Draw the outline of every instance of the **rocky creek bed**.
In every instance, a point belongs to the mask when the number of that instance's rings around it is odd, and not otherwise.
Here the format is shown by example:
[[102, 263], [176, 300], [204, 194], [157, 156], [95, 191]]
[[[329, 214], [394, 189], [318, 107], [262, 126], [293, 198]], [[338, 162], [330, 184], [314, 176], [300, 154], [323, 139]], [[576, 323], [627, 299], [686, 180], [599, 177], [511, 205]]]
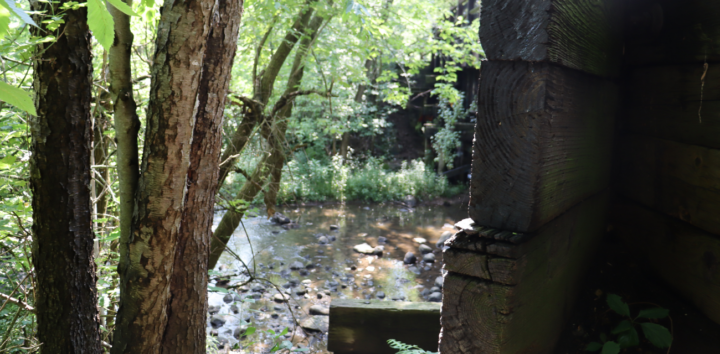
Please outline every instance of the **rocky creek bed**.
[[[278, 342], [312, 353], [326, 353], [329, 305], [332, 300], [346, 298], [415, 301], [441, 301], [441, 251], [438, 242], [454, 232], [453, 224], [463, 218], [466, 213], [464, 205], [436, 206], [400, 206], [396, 204], [346, 205], [339, 204], [291, 208], [279, 211], [282, 215], [270, 220], [264, 216], [246, 217], [227, 246], [240, 260], [227, 251], [221, 258], [218, 267], [212, 271], [209, 298], [208, 332], [221, 353], [266, 353]], [[243, 262], [253, 269], [257, 279], [245, 284], [249, 277], [243, 266]], [[257, 329], [254, 333], [243, 336], [250, 327]], [[218, 212], [216, 222], [223, 216]], [[286, 327], [289, 332], [281, 334]]]

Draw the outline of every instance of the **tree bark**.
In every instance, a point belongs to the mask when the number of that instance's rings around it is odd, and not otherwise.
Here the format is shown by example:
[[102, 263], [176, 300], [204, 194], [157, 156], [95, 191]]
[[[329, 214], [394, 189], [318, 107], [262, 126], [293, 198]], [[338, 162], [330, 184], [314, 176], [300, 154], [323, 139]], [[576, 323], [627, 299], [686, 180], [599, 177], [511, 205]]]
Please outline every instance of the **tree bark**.
[[[57, 353], [101, 353], [97, 304], [95, 265], [93, 258], [93, 241], [90, 194], [90, 164], [92, 133], [91, 113], [92, 63], [86, 8], [68, 12], [63, 17], [65, 22], [57, 31], [58, 37], [55, 42], [38, 44], [34, 66], [34, 90], [38, 93], [36, 103], [38, 116], [32, 119], [32, 154], [30, 183], [33, 193], [33, 235], [32, 258], [37, 283], [36, 292], [37, 337], [43, 344], [40, 351], [44, 354]], [[62, 3], [32, 2], [33, 10], [52, 13], [58, 11]], [[34, 34], [44, 36], [51, 32], [40, 22], [42, 28], [32, 30]]]
[[170, 290], [187, 185], [187, 176], [195, 118], [197, 110], [196, 102], [203, 65], [203, 57], [212, 17], [215, 0], [199, 0], [177, 1], [169, 0], [164, 3], [159, 25], [152, 74], [144, 152], [135, 203], [130, 239], [121, 241], [118, 271], [120, 278], [120, 302], [112, 353], [156, 353], [160, 351], [168, 323], [168, 309], [171, 298]]
[[[116, 162], [119, 184], [121, 243], [127, 243], [130, 239], [134, 201], [139, 175], [139, 164], [138, 135], [140, 124], [136, 111], [136, 103], [133, 96], [131, 60], [131, 50], [133, 39], [133, 35], [130, 28], [130, 18], [112, 6], [107, 6], [114, 20], [115, 40], [108, 53], [108, 62], [110, 78], [110, 89], [113, 103], [114, 119], [117, 143], [117, 157]], [[126, 0], [127, 5], [132, 6], [132, 0]]]
[[176, 251], [170, 291], [171, 300], [168, 315], [168, 323], [162, 343], [162, 353], [189, 353], [203, 354], [206, 348], [206, 324], [208, 271], [207, 266], [214, 213], [213, 209], [218, 182], [218, 160], [220, 156], [224, 107], [231, 76], [233, 60], [235, 55], [243, 4], [242, 0], [218, 0], [204, 55], [203, 70], [198, 92], [197, 105], [200, 109], [197, 114], [193, 135], [188, 173], [188, 187]]

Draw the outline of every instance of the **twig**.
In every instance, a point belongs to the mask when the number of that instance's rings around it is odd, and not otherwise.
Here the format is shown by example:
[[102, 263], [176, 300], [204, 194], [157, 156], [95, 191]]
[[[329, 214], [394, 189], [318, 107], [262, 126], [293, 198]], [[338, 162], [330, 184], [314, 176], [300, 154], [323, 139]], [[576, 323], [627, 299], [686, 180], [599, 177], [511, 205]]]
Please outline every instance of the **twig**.
[[36, 310], [31, 306], [21, 300], [15, 298], [4, 294], [0, 292], [0, 297], [5, 298], [6, 300], [11, 302], [23, 308], [28, 311], [33, 312]]

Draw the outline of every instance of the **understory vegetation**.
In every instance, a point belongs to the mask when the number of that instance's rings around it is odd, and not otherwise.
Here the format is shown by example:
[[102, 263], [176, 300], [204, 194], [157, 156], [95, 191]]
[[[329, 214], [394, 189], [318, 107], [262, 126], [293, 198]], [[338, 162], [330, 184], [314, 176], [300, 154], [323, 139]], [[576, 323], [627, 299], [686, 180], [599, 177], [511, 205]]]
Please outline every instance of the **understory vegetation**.
[[[422, 201], [463, 192], [466, 184], [451, 185], [434, 163], [451, 167], [459, 144], [452, 125], [459, 119], [468, 119], [467, 100], [456, 86], [458, 72], [466, 68], [478, 69], [483, 53], [477, 38], [479, 21], [457, 13], [455, 0], [346, 0], [245, 0], [236, 41], [228, 60], [228, 86], [209, 93], [223, 102], [216, 122], [222, 122], [211, 137], [221, 139], [208, 176], [220, 175], [217, 187], [210, 188], [220, 203], [243, 206], [225, 214], [240, 221], [249, 205], [265, 204], [271, 217], [277, 204], [307, 201], [400, 201], [411, 195]], [[0, 0], [0, 239], [0, 353], [30, 353], [39, 351], [38, 290], [37, 253], [42, 250], [34, 223], [38, 220], [39, 207], [63, 208], [38, 201], [35, 187], [45, 178], [31, 167], [48, 161], [34, 149], [37, 142], [45, 143], [42, 106], [48, 90], [37, 91], [41, 63], [55, 63], [42, 57], [71, 34], [88, 39], [86, 63], [87, 79], [87, 117], [89, 157], [86, 186], [90, 195], [85, 212], [93, 252], [83, 256], [95, 265], [97, 283], [88, 287], [97, 299], [97, 322], [103, 350], [126, 345], [135, 338], [116, 336], [120, 327], [143, 321], [121, 320], [122, 301], [145, 301], [128, 295], [146, 293], [135, 288], [123, 290], [124, 284], [153, 284], [128, 277], [143, 275], [121, 273], [137, 265], [130, 255], [135, 242], [144, 242], [130, 235], [141, 228], [137, 210], [151, 210], [137, 204], [163, 198], [140, 198], [144, 191], [137, 181], [158, 172], [148, 168], [148, 155], [168, 148], [156, 144], [153, 128], [168, 126], [158, 92], [181, 92], [161, 80], [167, 69], [160, 61], [167, 60], [163, 29], [174, 22], [171, 8], [159, 1], [89, 0], [85, 2]], [[441, 131], [427, 151], [434, 151], [435, 157], [396, 158], [398, 144], [390, 115], [397, 114], [406, 120], [409, 100], [423, 94], [443, 103], [422, 107], [434, 111]], [[214, 232], [210, 269], [238, 224]], [[428, 92], [418, 92], [418, 81], [433, 78]], [[156, 252], [160, 262], [174, 261], [164, 250]], [[186, 203], [182, 188], [178, 188], [177, 205]], [[65, 32], [70, 22], [83, 33]], [[184, 146], [194, 143], [192, 129]], [[212, 206], [201, 212], [212, 217]], [[195, 181], [183, 174], [189, 187]], [[57, 238], [67, 236], [60, 226]]]

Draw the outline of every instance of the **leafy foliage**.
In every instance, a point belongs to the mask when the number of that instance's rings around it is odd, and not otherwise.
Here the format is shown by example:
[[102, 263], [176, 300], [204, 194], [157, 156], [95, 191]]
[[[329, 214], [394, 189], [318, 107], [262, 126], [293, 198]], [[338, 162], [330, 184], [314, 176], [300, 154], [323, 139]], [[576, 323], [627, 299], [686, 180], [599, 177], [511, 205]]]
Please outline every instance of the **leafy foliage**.
[[669, 316], [669, 310], [658, 307], [640, 310], [636, 317], [631, 317], [630, 306], [623, 301], [621, 297], [615, 294], [608, 294], [605, 300], [612, 311], [624, 318], [613, 329], [610, 333], [616, 336], [616, 340], [607, 340], [607, 336], [603, 333], [601, 336], [602, 344], [598, 342], [590, 342], [584, 350], [594, 352], [602, 350], [600, 354], [615, 354], [620, 353], [621, 349], [638, 346], [640, 345], [640, 339], [637, 329], [638, 325], [642, 330], [645, 338], [656, 347], [663, 349], [671, 346], [673, 338], [669, 330], [664, 326], [651, 322], [642, 322], [637, 320], [642, 319], [662, 319]]

